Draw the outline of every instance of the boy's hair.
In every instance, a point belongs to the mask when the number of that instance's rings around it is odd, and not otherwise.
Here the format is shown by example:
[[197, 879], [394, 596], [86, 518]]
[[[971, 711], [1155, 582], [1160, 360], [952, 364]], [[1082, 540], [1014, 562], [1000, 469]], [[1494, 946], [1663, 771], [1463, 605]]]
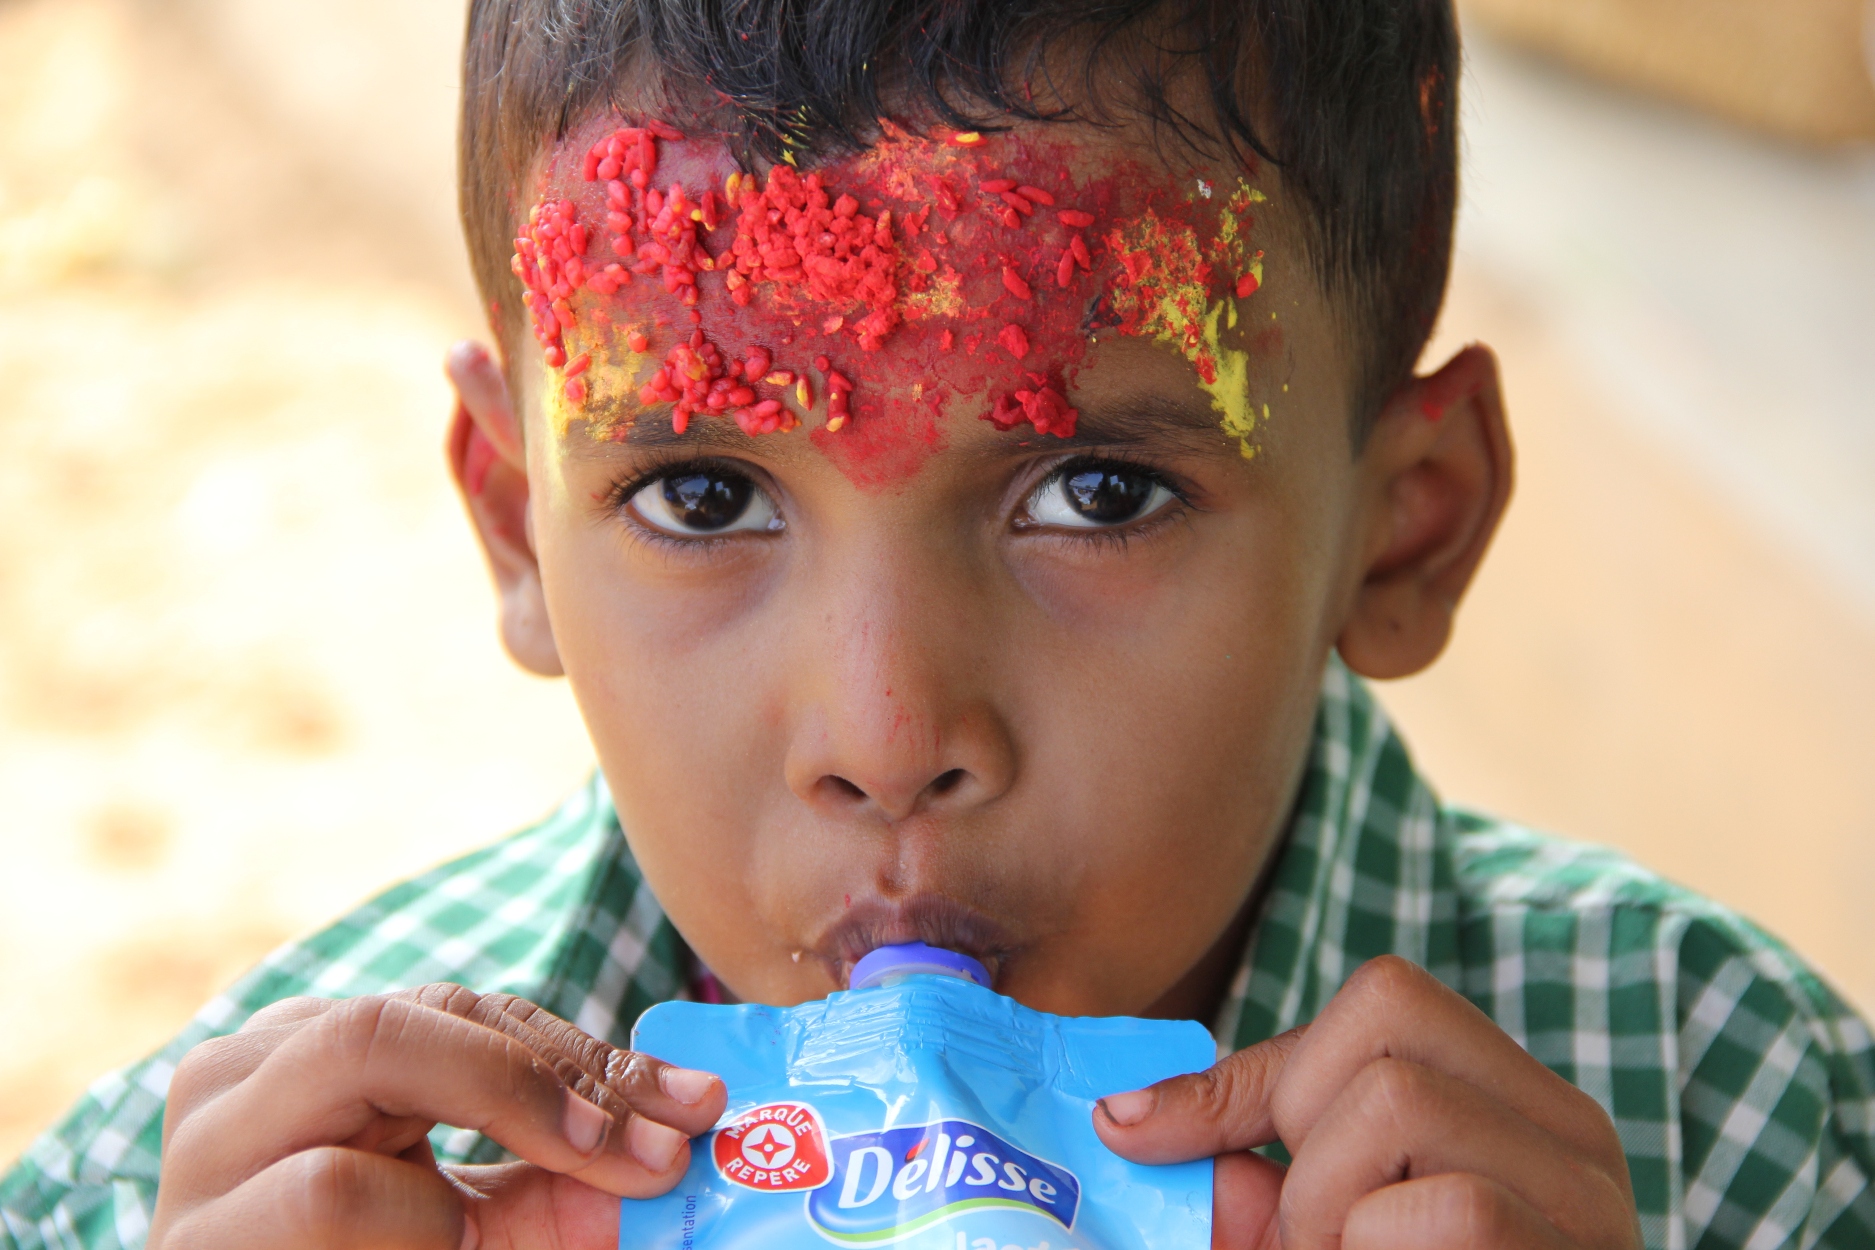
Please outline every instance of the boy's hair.
[[475, 275], [506, 340], [519, 335], [520, 302], [505, 297], [523, 182], [542, 148], [617, 99], [664, 100], [691, 117], [701, 112], [750, 161], [774, 161], [787, 147], [802, 155], [864, 149], [884, 118], [915, 129], [928, 120], [965, 130], [993, 130], [1016, 119], [1111, 124], [1142, 118], [1201, 152], [1235, 158], [1251, 152], [1277, 165], [1312, 267], [1357, 354], [1352, 417], [1357, 448], [1387, 395], [1411, 373], [1444, 299], [1456, 197], [1455, 83], [1459, 46], [1450, 0], [470, 0], [460, 150], [460, 202]]

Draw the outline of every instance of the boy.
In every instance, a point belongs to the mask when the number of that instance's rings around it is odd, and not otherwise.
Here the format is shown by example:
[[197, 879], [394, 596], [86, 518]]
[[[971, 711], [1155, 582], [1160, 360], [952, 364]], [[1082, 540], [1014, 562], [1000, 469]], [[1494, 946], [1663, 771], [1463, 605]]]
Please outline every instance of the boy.
[[621, 1196], [664, 1192], [727, 1100], [721, 1081], [620, 1050], [646, 1004], [683, 993], [793, 1004], [842, 988], [853, 961], [879, 943], [919, 939], [983, 958], [1002, 992], [1051, 1012], [1177, 1015], [1212, 1022], [1225, 1057], [1209, 1072], [1105, 1098], [1095, 1126], [1113, 1150], [1142, 1161], [1216, 1157], [1219, 1247], [1875, 1245], [1869, 1035], [1795, 957], [1741, 921], [1618, 860], [1439, 805], [1360, 684], [1429, 665], [1509, 497], [1511, 457], [1492, 358], [1481, 347], [1413, 376], [1443, 290], [1454, 198], [1456, 34], [1437, 0], [1047, 2], [477, 0], [469, 21], [463, 141], [463, 218], [504, 354], [457, 349], [451, 463], [498, 585], [504, 641], [522, 665], [570, 679], [599, 752], [603, 778], [542, 826], [390, 892], [332, 929], [274, 955], [154, 1059], [102, 1082], [0, 1187], [8, 1246], [612, 1246]]

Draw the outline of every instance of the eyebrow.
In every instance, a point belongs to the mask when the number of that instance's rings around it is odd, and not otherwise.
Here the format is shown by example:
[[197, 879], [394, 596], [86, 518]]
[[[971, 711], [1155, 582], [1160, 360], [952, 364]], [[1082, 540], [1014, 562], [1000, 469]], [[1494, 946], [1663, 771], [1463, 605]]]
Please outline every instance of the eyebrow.
[[[1016, 452], [1097, 447], [1114, 448], [1163, 446], [1169, 444], [1211, 451], [1233, 445], [1223, 433], [1219, 415], [1207, 400], [1174, 398], [1154, 391], [1106, 396], [1082, 403], [1074, 435], [1064, 438], [1020, 428], [975, 453], [987, 457]], [[672, 429], [667, 410], [631, 407], [625, 419], [625, 437], [577, 440], [572, 454], [581, 458], [601, 458], [620, 448], [642, 451], [680, 449], [701, 454], [760, 452], [769, 457], [808, 453], [805, 440], [758, 441], [731, 422], [697, 414], [682, 435]]]
[[1073, 435], [1065, 439], [1050, 439], [1050, 444], [1071, 447], [1118, 447], [1160, 445], [1168, 443], [1228, 446], [1218, 413], [1207, 400], [1170, 397], [1158, 392], [1113, 395], [1083, 402]]
[[[597, 425], [607, 433], [592, 439], [568, 441], [575, 458], [601, 459], [619, 449], [642, 450], [680, 449], [700, 453], [751, 453], [759, 448], [767, 456], [779, 449], [786, 454], [786, 441], [759, 443], [728, 419], [717, 419], [718, 414], [696, 413], [682, 434], [672, 429], [669, 406], [647, 407], [619, 404], [602, 408]], [[621, 439], [611, 432], [622, 426], [625, 432]]]

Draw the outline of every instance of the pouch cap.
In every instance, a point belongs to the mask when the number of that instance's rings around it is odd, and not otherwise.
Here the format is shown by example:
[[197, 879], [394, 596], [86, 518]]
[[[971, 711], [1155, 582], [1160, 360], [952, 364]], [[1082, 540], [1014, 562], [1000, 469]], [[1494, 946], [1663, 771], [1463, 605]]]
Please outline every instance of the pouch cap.
[[989, 989], [992, 980], [985, 966], [973, 957], [919, 942], [878, 947], [854, 964], [849, 980], [849, 989], [857, 991], [887, 984], [889, 980], [915, 974], [945, 975], [970, 981], [979, 986]]

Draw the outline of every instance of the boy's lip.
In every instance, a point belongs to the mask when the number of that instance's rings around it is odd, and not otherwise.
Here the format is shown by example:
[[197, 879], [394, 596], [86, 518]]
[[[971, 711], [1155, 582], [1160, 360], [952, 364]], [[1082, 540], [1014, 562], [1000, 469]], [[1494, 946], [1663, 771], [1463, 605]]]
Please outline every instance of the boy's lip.
[[919, 941], [972, 956], [986, 965], [994, 983], [1013, 948], [1013, 936], [999, 923], [969, 905], [941, 895], [921, 893], [893, 901], [874, 899], [856, 901], [810, 946], [810, 953], [820, 960], [840, 987], [847, 986], [854, 963], [878, 947]]

